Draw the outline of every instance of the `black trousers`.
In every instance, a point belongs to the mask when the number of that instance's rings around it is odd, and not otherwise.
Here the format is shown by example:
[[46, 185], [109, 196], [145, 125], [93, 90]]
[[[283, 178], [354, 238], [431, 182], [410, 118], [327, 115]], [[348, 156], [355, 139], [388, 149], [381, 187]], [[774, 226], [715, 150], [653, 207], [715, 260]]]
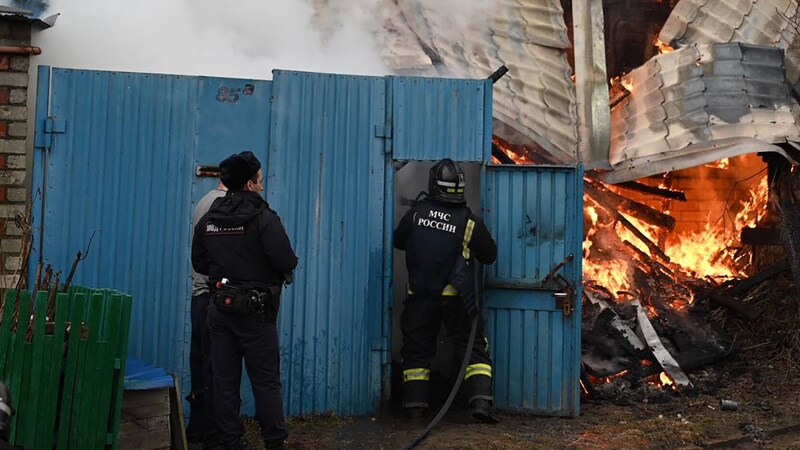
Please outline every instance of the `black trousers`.
[[212, 442], [214, 438], [213, 391], [213, 374], [211, 356], [211, 341], [207, 318], [209, 295], [206, 293], [191, 297], [191, 321], [190, 366], [191, 392], [187, 399], [190, 403], [189, 421], [186, 429], [187, 439], [193, 442]]
[[222, 443], [229, 443], [241, 438], [244, 434], [244, 427], [240, 417], [241, 400], [240, 395], [240, 385], [242, 374], [242, 358], [251, 381], [256, 409], [256, 418], [260, 425], [265, 444], [268, 448], [284, 441], [288, 435], [282, 408], [279, 347], [276, 323], [265, 321], [256, 314], [243, 316], [220, 313], [212, 303], [209, 307], [209, 326], [211, 335], [214, 378], [214, 395], [217, 430]]
[[[456, 352], [463, 356], [468, 341], [472, 323], [459, 297], [444, 296], [436, 299], [427, 299], [410, 296], [406, 300], [401, 319], [401, 327], [403, 335], [402, 362], [404, 386], [403, 407], [428, 407], [430, 364], [436, 352], [436, 339], [442, 322], [453, 340]], [[483, 318], [479, 317], [473, 348], [465, 377], [465, 383], [470, 402], [478, 398], [493, 401], [491, 379], [492, 363], [488, 351], [488, 342], [483, 333]]]

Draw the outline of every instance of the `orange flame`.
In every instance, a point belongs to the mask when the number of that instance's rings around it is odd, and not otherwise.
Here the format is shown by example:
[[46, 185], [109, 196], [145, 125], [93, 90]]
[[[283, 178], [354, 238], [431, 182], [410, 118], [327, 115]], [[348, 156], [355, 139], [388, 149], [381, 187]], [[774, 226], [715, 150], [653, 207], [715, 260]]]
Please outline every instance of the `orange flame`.
[[[742, 228], [755, 226], [765, 216], [768, 193], [766, 174], [745, 196], [746, 200], [737, 205], [738, 210], [733, 219], [733, 227], [727, 226], [709, 215], [704, 230], [697, 232], [682, 232], [665, 240], [664, 253], [671, 259], [667, 267], [674, 272], [697, 278], [710, 277], [720, 279], [728, 279], [745, 275], [743, 268], [735, 264], [734, 256], [739, 245], [738, 239]], [[627, 241], [644, 253], [653, 257], [649, 248], [627, 228], [616, 221], [605, 224], [600, 222], [597, 208], [586, 195], [585, 217], [589, 226], [583, 245], [583, 274], [585, 279], [593, 281], [614, 293], [622, 291], [635, 292], [630, 273], [634, 269], [629, 262], [630, 258], [607, 255], [595, 258], [595, 247], [603, 248], [603, 237], [612, 234], [621, 242]], [[621, 213], [629, 221], [653, 243], [659, 243], [660, 229]], [[669, 305], [677, 309], [683, 309], [694, 300], [688, 289], [685, 298], [671, 298]], [[655, 315], [655, 309], [648, 308], [650, 315]]]
[[[504, 154], [514, 161], [517, 164], [532, 164], [532, 161], [525, 156], [517, 153], [513, 151], [509, 148], [504, 145], [499, 139], [493, 137], [493, 144], [497, 147], [502, 150]], [[493, 156], [492, 161], [493, 164], [501, 164], [501, 161]]]
[[658, 49], [660, 54], [664, 54], [669, 53], [674, 51], [674, 48], [656, 38], [654, 42], [654, 47], [655, 45]]
[[722, 159], [717, 161], [713, 163], [706, 164], [707, 167], [711, 167], [719, 169], [728, 169], [730, 166], [730, 158], [724, 158]]

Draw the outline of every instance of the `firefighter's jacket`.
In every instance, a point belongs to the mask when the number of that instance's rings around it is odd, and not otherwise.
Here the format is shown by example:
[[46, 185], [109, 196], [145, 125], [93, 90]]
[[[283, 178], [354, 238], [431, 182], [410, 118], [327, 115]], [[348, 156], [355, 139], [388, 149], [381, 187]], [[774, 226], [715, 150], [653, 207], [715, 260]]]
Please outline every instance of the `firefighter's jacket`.
[[490, 264], [495, 261], [497, 254], [497, 247], [483, 221], [464, 204], [456, 204], [437, 201], [431, 198], [427, 198], [420, 201], [407, 212], [394, 232], [394, 247], [406, 251], [406, 264], [409, 276], [409, 294], [424, 298], [436, 298], [442, 295], [460, 295], [450, 285], [453, 269], [459, 257], [468, 260], [474, 255], [482, 264]]

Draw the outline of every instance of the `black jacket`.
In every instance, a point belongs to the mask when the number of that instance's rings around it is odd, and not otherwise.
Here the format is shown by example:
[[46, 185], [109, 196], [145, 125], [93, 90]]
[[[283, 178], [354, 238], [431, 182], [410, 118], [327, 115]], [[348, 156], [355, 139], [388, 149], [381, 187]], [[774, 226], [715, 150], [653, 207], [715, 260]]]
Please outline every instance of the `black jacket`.
[[[438, 296], [447, 283], [453, 283], [454, 269], [459, 258], [475, 257], [484, 264], [492, 264], [497, 256], [497, 247], [482, 219], [472, 213], [466, 205], [441, 202], [428, 198], [417, 203], [404, 215], [394, 233], [394, 247], [406, 251], [406, 265], [409, 276], [409, 287], [415, 296], [430, 298]], [[463, 245], [468, 239], [469, 256], [464, 252]]]
[[229, 191], [227, 195], [216, 200], [195, 227], [192, 245], [192, 263], [196, 272], [207, 275], [212, 282], [226, 278], [232, 282], [259, 288], [263, 288], [281, 285], [285, 279], [284, 275], [297, 267], [297, 259], [279, 217], [258, 193], [245, 191]]

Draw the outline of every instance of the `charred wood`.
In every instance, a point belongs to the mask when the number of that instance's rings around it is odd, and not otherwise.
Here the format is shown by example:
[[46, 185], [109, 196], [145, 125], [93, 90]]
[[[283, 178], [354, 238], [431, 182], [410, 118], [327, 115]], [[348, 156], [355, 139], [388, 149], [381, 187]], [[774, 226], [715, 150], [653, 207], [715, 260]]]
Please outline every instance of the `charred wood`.
[[618, 187], [634, 191], [653, 195], [669, 199], [683, 201], [687, 201], [685, 193], [681, 191], [677, 191], [650, 186], [636, 181], [630, 181], [621, 183], [613, 185]]
[[781, 235], [798, 292], [800, 292], [800, 214], [793, 193], [795, 182], [795, 178], [788, 163], [782, 158], [770, 156], [766, 159], [768, 163], [768, 175], [771, 193], [776, 197], [776, 205], [780, 218]]
[[511, 158], [498, 146], [493, 144], [492, 147], [492, 156], [498, 159], [501, 164], [516, 164], [516, 162]]
[[751, 306], [745, 303], [740, 299], [733, 296], [722, 294], [710, 294], [709, 299], [720, 305], [724, 306], [740, 316], [748, 320], [755, 320], [763, 313], [763, 309]]
[[[636, 334], [622, 319], [608, 303], [600, 299], [596, 299], [596, 305], [602, 310], [598, 318], [603, 317], [607, 318], [607, 322], [613, 332], [623, 339], [622, 340], [632, 355], [646, 350], [646, 346]], [[590, 299], [594, 296], [590, 293], [585, 293]], [[598, 322], [595, 319], [595, 324]]]
[[743, 244], [754, 245], [782, 245], [780, 229], [775, 228], [747, 227], [742, 229], [741, 236], [741, 241]]
[[676, 221], [673, 217], [662, 213], [648, 206], [626, 198], [610, 190], [597, 181], [587, 181], [585, 184], [586, 193], [591, 197], [608, 208], [617, 211], [621, 210], [638, 219], [653, 225], [669, 230], [674, 229]]
[[656, 255], [664, 261], [666, 262], [670, 262], [670, 258], [653, 242], [634, 225], [621, 214], [619, 212], [615, 211], [616, 220], [628, 229], [642, 242], [647, 246], [651, 253]]
[[671, 269], [645, 253], [629, 241], [625, 240], [623, 242], [633, 253], [639, 262], [642, 264], [648, 265], [654, 272], [660, 272], [671, 279], [675, 279], [675, 274]]
[[641, 242], [645, 244], [652, 253], [658, 255], [664, 262], [669, 262], [670, 258], [654, 243], [624, 216], [611, 206], [600, 202], [590, 196], [590, 199], [612, 217], [619, 223], [631, 231]]
[[730, 295], [739, 295], [745, 293], [757, 285], [784, 272], [790, 268], [789, 260], [785, 260], [766, 268], [759, 272], [743, 280], [728, 290], [725, 294]]

